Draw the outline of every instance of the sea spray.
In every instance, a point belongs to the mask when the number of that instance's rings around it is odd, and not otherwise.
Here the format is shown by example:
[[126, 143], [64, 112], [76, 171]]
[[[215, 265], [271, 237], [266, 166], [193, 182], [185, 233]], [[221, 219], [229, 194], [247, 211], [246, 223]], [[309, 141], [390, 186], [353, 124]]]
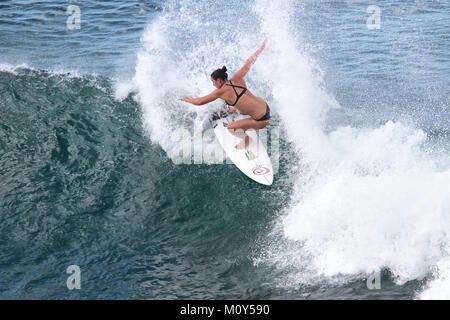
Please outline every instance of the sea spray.
[[330, 132], [323, 130], [328, 108], [336, 107], [334, 100], [326, 91], [316, 65], [305, 53], [298, 49], [299, 45], [291, 30], [289, 5], [263, 1], [258, 1], [254, 6], [261, 19], [262, 32], [272, 39], [274, 49], [269, 50], [271, 63], [257, 70], [271, 80], [273, 97], [277, 102], [277, 109], [287, 129], [288, 139], [293, 141], [307, 167], [298, 177], [296, 190], [291, 205], [286, 207], [272, 231], [271, 240], [266, 240], [260, 256], [255, 263], [267, 262], [280, 270], [284, 276], [277, 281], [282, 286], [295, 288], [303, 284], [341, 282], [365, 277], [383, 268], [388, 268], [392, 273], [396, 282], [401, 284], [407, 281], [426, 277], [440, 260], [448, 255], [450, 213], [448, 209], [450, 201], [450, 169], [437, 167], [435, 161], [422, 151], [427, 137], [422, 130], [407, 126], [399, 122], [390, 121], [376, 128], [338, 127]]

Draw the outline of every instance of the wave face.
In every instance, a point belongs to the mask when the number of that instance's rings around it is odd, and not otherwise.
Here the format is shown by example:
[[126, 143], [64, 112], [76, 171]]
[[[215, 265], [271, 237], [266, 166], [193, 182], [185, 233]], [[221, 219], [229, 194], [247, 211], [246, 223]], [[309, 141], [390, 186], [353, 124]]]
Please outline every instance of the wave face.
[[[53, 36], [49, 27], [67, 19], [51, 4], [37, 3], [23, 25], [23, 10], [0, 5], [16, 23], [17, 32], [26, 35], [26, 25], [35, 31], [22, 46], [59, 48], [64, 42], [71, 51], [67, 57], [41, 49], [30, 52], [14, 44], [13, 28], [0, 19], [0, 40], [15, 50], [2, 50], [6, 61], [0, 61], [0, 191], [0, 273], [2, 298], [180, 299], [279, 298], [299, 299], [372, 298], [430, 299], [449, 298], [450, 209], [449, 64], [445, 20], [448, 4], [415, 2], [409, 6], [383, 1], [380, 31], [366, 28], [367, 5], [359, 3], [324, 1], [228, 1], [224, 3], [187, 0], [138, 5], [132, 1], [119, 5], [89, 4], [81, 8], [87, 18], [98, 17], [77, 35], [60, 27]], [[204, 145], [209, 111], [219, 106], [220, 101], [200, 108], [183, 103], [178, 98], [208, 94], [213, 88], [208, 75], [217, 68], [226, 65], [231, 75], [267, 37], [267, 45], [246, 79], [252, 92], [266, 99], [274, 112], [270, 127], [280, 133], [279, 171], [271, 188], [254, 184], [231, 165], [208, 165], [195, 151]], [[68, 265], [80, 265], [83, 291], [69, 291], [65, 285]], [[178, 164], [172, 160], [181, 147], [173, 132], [187, 133], [186, 148], [193, 155], [188, 163]], [[381, 276], [381, 289], [370, 291], [366, 281], [374, 276]], [[114, 46], [117, 42], [134, 44], [130, 46]], [[103, 28], [115, 37], [108, 40]]]
[[[288, 197], [289, 185], [281, 184], [271, 190], [255, 184], [231, 165], [175, 165], [160, 145], [151, 142], [144, 128], [142, 108], [131, 95], [116, 101], [115, 82], [106, 77], [44, 71], [24, 66], [5, 66], [0, 73], [0, 87], [2, 115], [0, 123], [1, 179], [0, 275], [6, 284], [0, 294], [2, 298], [49, 299], [69, 298], [84, 299], [140, 299], [261, 297], [267, 295], [267, 289], [259, 287], [265, 276], [263, 270], [255, 270], [251, 259], [255, 254], [257, 240]], [[81, 291], [66, 289], [67, 267], [77, 264], [81, 270]]]

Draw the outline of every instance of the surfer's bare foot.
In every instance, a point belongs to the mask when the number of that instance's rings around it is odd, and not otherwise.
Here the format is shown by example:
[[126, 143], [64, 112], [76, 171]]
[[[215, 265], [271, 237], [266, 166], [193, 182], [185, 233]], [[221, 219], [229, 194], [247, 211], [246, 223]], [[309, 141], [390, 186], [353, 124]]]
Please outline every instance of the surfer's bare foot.
[[251, 140], [252, 139], [248, 136], [244, 136], [246, 137], [234, 147], [237, 149], [242, 149], [246, 147], [250, 144]]

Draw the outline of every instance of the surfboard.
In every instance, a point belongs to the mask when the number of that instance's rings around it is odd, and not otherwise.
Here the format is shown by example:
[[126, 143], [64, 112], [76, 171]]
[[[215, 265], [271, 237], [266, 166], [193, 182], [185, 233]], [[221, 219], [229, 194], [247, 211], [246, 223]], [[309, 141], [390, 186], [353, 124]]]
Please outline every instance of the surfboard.
[[210, 115], [210, 120], [217, 139], [227, 155], [237, 168], [254, 181], [266, 185], [271, 185], [273, 182], [273, 169], [271, 161], [261, 139], [257, 135], [256, 130], [247, 130], [246, 134], [250, 136], [251, 140], [248, 146], [242, 149], [236, 149], [235, 145], [239, 143], [242, 139], [234, 135], [227, 129], [227, 125], [231, 122], [249, 117], [245, 115], [232, 113], [226, 106], [224, 108], [214, 112]]

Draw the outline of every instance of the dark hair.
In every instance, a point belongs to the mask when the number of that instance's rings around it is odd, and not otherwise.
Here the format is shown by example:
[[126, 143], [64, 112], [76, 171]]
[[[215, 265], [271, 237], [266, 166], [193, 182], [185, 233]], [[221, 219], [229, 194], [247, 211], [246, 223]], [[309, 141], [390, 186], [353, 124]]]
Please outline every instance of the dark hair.
[[226, 66], [222, 66], [224, 67], [218, 69], [211, 73], [211, 79], [212, 77], [215, 81], [216, 80], [218, 79], [227, 80], [228, 76], [227, 72], [226, 74], [227, 69]]

